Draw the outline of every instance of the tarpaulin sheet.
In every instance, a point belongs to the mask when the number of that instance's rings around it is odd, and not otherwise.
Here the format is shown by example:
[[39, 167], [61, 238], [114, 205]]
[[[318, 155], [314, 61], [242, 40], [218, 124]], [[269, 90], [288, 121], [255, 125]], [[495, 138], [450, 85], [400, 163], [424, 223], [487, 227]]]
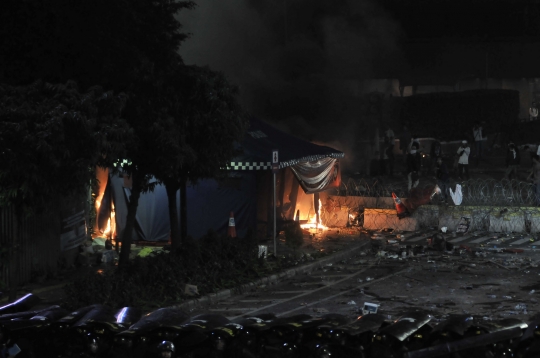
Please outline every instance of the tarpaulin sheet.
[[[200, 181], [196, 186], [187, 186], [187, 206], [188, 234], [194, 238], [198, 238], [204, 235], [211, 229], [221, 234], [226, 234], [228, 225], [230, 212], [234, 213], [236, 228], [238, 236], [245, 236], [248, 229], [256, 227], [256, 187], [255, 172], [246, 172], [224, 181], [208, 180]], [[168, 200], [165, 187], [157, 184], [152, 192], [142, 193], [139, 199], [133, 237], [133, 241], [168, 241], [170, 234], [170, 223], [168, 209]], [[130, 194], [130, 189], [125, 187], [123, 178], [116, 176], [112, 176], [111, 183], [112, 187], [117, 231], [117, 236], [121, 238], [126, 224], [127, 214], [127, 206]], [[100, 211], [100, 215], [108, 217], [106, 209], [111, 206], [107, 205]], [[177, 212], [179, 213], [180, 194], [178, 190], [177, 195]]]
[[304, 191], [307, 193], [315, 193], [333, 187], [339, 187], [340, 179], [339, 160], [328, 157], [313, 161], [305, 162], [301, 162], [291, 167], [291, 169], [297, 178]]

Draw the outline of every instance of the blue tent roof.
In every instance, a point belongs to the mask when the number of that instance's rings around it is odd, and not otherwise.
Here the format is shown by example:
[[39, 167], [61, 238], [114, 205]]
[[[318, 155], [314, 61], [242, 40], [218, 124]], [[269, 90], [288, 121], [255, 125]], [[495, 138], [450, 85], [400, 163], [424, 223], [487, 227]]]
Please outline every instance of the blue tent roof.
[[229, 170], [271, 170], [272, 151], [279, 150], [279, 169], [299, 164], [299, 162], [312, 161], [328, 157], [337, 158], [344, 158], [344, 153], [331, 147], [318, 145], [289, 134], [284, 132], [261, 120], [256, 118], [250, 118], [250, 127], [241, 145], [242, 154], [237, 157], [230, 163]]

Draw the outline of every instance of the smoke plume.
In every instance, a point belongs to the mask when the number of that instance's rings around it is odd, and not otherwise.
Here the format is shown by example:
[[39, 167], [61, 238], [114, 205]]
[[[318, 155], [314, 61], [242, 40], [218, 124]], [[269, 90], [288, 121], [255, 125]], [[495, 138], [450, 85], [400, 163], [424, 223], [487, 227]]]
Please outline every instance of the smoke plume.
[[195, 9], [178, 15], [185, 31], [193, 35], [181, 45], [180, 53], [186, 64], [207, 65], [214, 70], [223, 72], [231, 82], [240, 87], [241, 102], [251, 114], [277, 124], [282, 129], [308, 140], [328, 145], [346, 152], [346, 157], [350, 157], [355, 138], [361, 135], [358, 123], [361, 119], [360, 97], [364, 91], [362, 79], [374, 77], [374, 66], [397, 57], [399, 27], [374, 0], [366, 1], [344, 0], [329, 1], [317, 0], [227, 0], [223, 1], [199, 0]]

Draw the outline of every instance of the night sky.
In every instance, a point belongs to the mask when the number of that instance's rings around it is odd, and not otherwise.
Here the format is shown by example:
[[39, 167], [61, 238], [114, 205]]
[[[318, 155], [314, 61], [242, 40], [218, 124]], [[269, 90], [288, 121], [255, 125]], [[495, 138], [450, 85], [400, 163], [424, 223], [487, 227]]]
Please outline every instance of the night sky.
[[240, 86], [242, 104], [252, 113], [278, 124], [282, 129], [302, 135], [306, 139], [327, 144], [337, 143], [336, 148], [351, 142], [357, 130], [358, 108], [351, 99], [361, 95], [362, 89], [358, 87], [358, 80], [374, 77], [382, 69], [398, 72], [403, 62], [403, 46], [410, 41], [441, 41], [448, 39], [478, 42], [512, 38], [535, 37], [539, 32], [539, 6], [531, 1], [509, 0], [502, 1], [474, 0], [373, 0], [367, 1], [345, 0], [330, 1], [314, 0], [232, 0], [224, 1], [198, 0], [196, 10], [184, 12], [179, 16], [185, 31], [193, 34], [182, 46], [180, 53], [187, 64], [209, 65], [212, 69], [224, 72], [232, 82]]

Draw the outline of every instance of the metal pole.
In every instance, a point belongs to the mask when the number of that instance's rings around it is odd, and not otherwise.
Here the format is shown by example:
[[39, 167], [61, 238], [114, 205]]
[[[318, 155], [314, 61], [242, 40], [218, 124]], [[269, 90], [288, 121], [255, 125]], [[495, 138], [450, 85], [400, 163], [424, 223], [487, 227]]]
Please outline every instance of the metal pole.
[[273, 175], [273, 226], [274, 246], [274, 256], [277, 257], [277, 241], [276, 222], [276, 205], [277, 200], [276, 195], [276, 174], [274, 170]]
[[109, 239], [112, 245], [112, 212], [113, 208], [112, 197], [112, 188], [110, 182], [111, 178], [109, 175], [108, 179], [109, 191]]

